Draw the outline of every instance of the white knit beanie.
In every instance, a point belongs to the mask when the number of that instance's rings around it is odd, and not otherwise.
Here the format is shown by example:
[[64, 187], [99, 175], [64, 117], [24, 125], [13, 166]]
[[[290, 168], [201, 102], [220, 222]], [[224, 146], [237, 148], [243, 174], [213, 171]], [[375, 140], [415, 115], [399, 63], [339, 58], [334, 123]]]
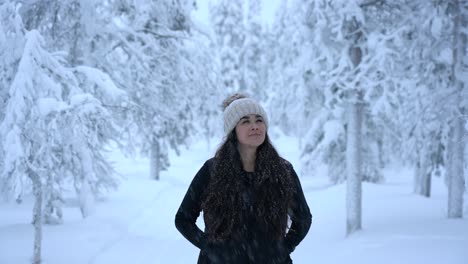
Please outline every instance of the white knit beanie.
[[268, 119], [265, 111], [260, 104], [259, 104], [254, 100], [250, 98], [241, 98], [235, 100], [229, 104], [224, 111], [223, 118], [224, 116], [224, 128], [225, 134], [230, 133], [235, 127], [242, 117], [252, 114], [258, 115], [262, 116], [266, 126], [268, 129]]

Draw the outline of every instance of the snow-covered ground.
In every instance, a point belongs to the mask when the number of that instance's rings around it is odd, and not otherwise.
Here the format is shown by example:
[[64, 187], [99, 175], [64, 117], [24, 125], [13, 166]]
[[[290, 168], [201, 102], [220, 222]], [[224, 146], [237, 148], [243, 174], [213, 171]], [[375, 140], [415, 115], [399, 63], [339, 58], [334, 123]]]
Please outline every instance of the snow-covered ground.
[[[375, 264], [405, 263], [438, 264], [443, 263], [468, 264], [468, 219], [450, 220], [446, 218], [447, 195], [445, 186], [440, 178], [433, 179], [432, 197], [428, 199], [412, 194], [412, 180], [409, 169], [394, 168], [385, 170], [386, 183], [377, 185], [365, 183], [363, 187], [363, 230], [349, 237], [345, 236], [345, 184], [329, 187], [325, 178], [301, 176], [303, 188], [313, 215], [313, 224], [308, 236], [292, 255], [293, 261], [298, 264], [319, 263], [344, 263]], [[171, 156], [172, 165], [159, 182], [148, 179], [149, 169], [147, 159], [126, 159], [116, 152], [111, 155], [117, 170], [125, 176], [118, 191], [111, 193], [97, 203], [95, 214], [85, 220], [81, 218], [76, 201], [69, 199], [64, 210], [64, 225], [45, 226], [43, 236], [43, 264], [124, 263], [196, 263], [198, 250], [180, 235], [174, 225], [174, 216], [192, 178], [203, 162], [213, 154], [214, 145], [210, 148], [200, 141], [190, 149], [182, 151], [182, 156]], [[15, 264], [30, 263], [33, 244], [33, 229], [31, 225], [32, 198], [26, 198], [22, 204], [0, 204], [0, 264]], [[293, 163], [299, 173], [297, 143], [294, 139], [283, 137], [273, 141], [282, 155]], [[468, 218], [468, 210], [466, 205], [464, 216]], [[468, 196], [465, 194], [465, 204], [468, 204]]]

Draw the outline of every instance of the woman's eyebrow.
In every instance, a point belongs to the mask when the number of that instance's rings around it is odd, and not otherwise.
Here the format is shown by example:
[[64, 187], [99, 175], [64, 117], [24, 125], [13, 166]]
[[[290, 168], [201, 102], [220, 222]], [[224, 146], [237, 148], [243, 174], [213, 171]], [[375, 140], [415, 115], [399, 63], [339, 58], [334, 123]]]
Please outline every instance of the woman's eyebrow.
[[[240, 118], [240, 120], [244, 120], [245, 119], [249, 120], [250, 118], [250, 116], [244, 116]], [[255, 118], [259, 118], [263, 119], [264, 118], [260, 115], [256, 115]]]

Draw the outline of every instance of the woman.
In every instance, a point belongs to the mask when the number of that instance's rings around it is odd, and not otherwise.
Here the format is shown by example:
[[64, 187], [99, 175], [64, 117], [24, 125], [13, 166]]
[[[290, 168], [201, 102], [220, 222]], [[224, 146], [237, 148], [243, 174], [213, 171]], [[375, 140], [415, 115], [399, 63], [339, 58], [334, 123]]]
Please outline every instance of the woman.
[[[311, 215], [298, 178], [291, 164], [280, 157], [270, 141], [267, 134], [268, 120], [265, 111], [256, 101], [239, 94], [235, 94], [224, 101], [224, 128], [227, 138], [217, 151], [214, 158], [208, 159], [195, 176], [175, 217], [175, 225], [184, 237], [201, 250], [198, 261], [199, 264], [229, 263], [242, 264], [253, 263], [257, 264], [292, 263], [290, 254], [306, 235], [311, 225]], [[195, 224], [202, 210], [206, 231], [201, 231]], [[291, 220], [291, 224], [288, 230], [288, 215]]]

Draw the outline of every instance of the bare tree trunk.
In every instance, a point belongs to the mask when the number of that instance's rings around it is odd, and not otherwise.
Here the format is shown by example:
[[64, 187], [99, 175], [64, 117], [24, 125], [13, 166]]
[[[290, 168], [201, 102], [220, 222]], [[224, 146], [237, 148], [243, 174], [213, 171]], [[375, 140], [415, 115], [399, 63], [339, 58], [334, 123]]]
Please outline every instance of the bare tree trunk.
[[33, 260], [33, 264], [41, 264], [41, 257], [42, 235], [42, 184], [38, 175], [33, 171], [29, 169], [28, 171], [28, 175], [32, 181], [33, 185], [33, 191], [35, 199], [34, 207], [33, 212], [33, 219], [32, 223], [34, 227], [34, 243]]
[[[77, 16], [77, 21], [74, 21], [73, 29], [73, 42], [70, 51], [70, 62], [72, 66], [76, 66], [78, 63], [78, 54], [79, 50], [78, 47], [80, 39], [79, 31], [80, 29], [80, 23], [79, 19], [82, 15], [80, 13], [78, 17]], [[80, 5], [79, 1], [73, 1], [71, 4], [73, 8], [76, 12], [80, 12]]]
[[[347, 236], [356, 231], [361, 230], [362, 226], [362, 222], [361, 218], [362, 212], [362, 148], [361, 142], [362, 134], [361, 129], [363, 121], [363, 95], [357, 86], [350, 96], [348, 115], [346, 153], [347, 181], [347, 232]], [[355, 69], [358, 67], [362, 59], [362, 51], [359, 44], [361, 40], [362, 34], [360, 26], [354, 16], [353, 19], [347, 22], [347, 33], [352, 42], [348, 52], [349, 57]]]
[[428, 162], [427, 157], [425, 157], [424, 164], [425, 169], [422, 170], [423, 173], [421, 179], [421, 184], [422, 182], [421, 189], [421, 195], [429, 198], [431, 195], [431, 182], [432, 178], [431, 174], [432, 173], [427, 170], [427, 164]]
[[385, 156], [384, 149], [383, 145], [384, 145], [382, 137], [381, 137], [377, 139], [377, 144], [378, 162], [378, 167], [379, 169], [383, 169], [385, 166], [385, 161], [384, 154]]
[[151, 179], [159, 180], [160, 178], [161, 164], [161, 151], [159, 143], [157, 140], [153, 140], [151, 145], [150, 164], [150, 174]]
[[362, 111], [362, 104], [358, 103], [350, 103], [348, 111], [347, 141], [346, 152], [347, 180], [347, 236], [362, 228], [361, 220], [362, 210], [362, 196], [361, 167], [361, 148], [362, 150], [361, 141]]
[[445, 164], [446, 168], [445, 173], [445, 178], [444, 178], [447, 188], [449, 188], [451, 179], [452, 179], [452, 170], [453, 166], [452, 162], [453, 160], [454, 146], [455, 148], [454, 143], [455, 143], [453, 139], [454, 135], [454, 128], [452, 127], [451, 126], [448, 136], [449, 139], [447, 143], [446, 155], [445, 158], [446, 160]]
[[428, 149], [427, 144], [423, 144], [422, 149], [419, 153], [419, 171], [418, 169], [419, 175], [418, 174], [417, 178], [419, 181], [418, 186], [419, 184], [418, 192], [419, 190], [418, 195], [419, 194], [426, 197], [430, 197], [431, 189], [431, 173], [429, 169], [429, 164]]
[[413, 192], [417, 194], [421, 192], [421, 184], [420, 176], [421, 178], [421, 173], [420, 154], [421, 151], [417, 145], [416, 154], [416, 163], [414, 169], [414, 177]]
[[464, 153], [463, 134], [464, 132], [463, 119], [460, 117], [454, 120], [454, 137], [450, 140], [452, 140], [453, 148], [452, 159], [450, 163], [452, 166], [450, 169], [451, 175], [449, 175], [448, 190], [448, 218], [463, 218], [463, 194], [465, 190], [463, 157]]
[[[415, 131], [417, 140], [416, 141], [416, 165], [414, 177], [414, 193], [420, 195], [427, 197], [430, 197], [431, 179], [431, 172], [429, 166], [430, 166], [429, 151], [430, 147], [428, 145], [432, 140], [424, 127], [419, 126]], [[418, 98], [417, 104], [419, 108], [423, 108], [423, 103]]]
[[454, 121], [453, 119], [453, 131], [452, 146], [453, 152], [449, 156], [453, 159], [448, 163], [451, 165], [449, 178], [448, 199], [448, 218], [463, 218], [463, 194], [465, 190], [464, 173], [464, 154], [465, 142], [463, 137], [464, 135], [464, 120], [463, 118], [464, 110], [462, 106], [462, 93], [465, 87], [459, 75], [462, 73], [463, 63], [459, 58], [464, 58], [466, 53], [466, 43], [467, 39], [466, 34], [462, 29], [467, 29], [468, 19], [461, 11], [459, 0], [453, 0], [454, 8], [454, 46], [452, 54], [453, 58], [452, 74], [453, 78], [453, 83], [457, 92], [457, 102]]

